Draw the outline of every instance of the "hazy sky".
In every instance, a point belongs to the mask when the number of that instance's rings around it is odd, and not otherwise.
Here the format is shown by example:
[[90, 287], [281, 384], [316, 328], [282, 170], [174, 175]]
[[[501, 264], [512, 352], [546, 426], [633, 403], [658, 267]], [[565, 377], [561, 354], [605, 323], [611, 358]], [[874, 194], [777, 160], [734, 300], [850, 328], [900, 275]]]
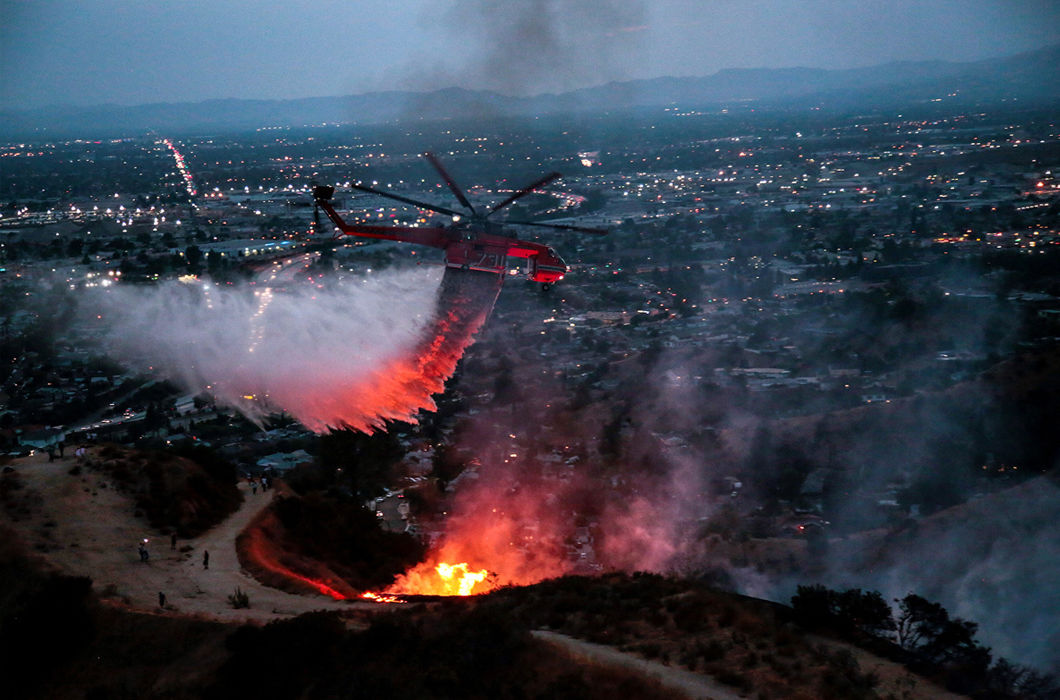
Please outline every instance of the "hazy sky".
[[616, 80], [667, 75], [706, 75], [730, 67], [855, 67], [897, 60], [937, 59], [963, 61], [1009, 54], [1060, 42], [1060, 1], [1049, 0], [313, 0], [0, 0], [0, 109], [46, 105], [194, 101], [219, 97], [280, 98], [349, 94], [381, 89], [428, 89], [455, 85], [521, 94], [559, 91]]

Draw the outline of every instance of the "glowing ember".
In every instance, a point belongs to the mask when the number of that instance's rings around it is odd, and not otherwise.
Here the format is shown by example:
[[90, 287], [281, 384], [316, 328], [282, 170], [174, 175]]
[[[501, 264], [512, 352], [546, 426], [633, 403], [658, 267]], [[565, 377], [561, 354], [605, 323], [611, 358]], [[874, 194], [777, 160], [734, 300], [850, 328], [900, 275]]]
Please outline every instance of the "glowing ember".
[[386, 590], [386, 594], [405, 594], [451, 596], [467, 596], [485, 593], [497, 587], [496, 577], [491, 577], [487, 570], [471, 571], [468, 563], [450, 564], [443, 562], [434, 566], [424, 563], [407, 572]]
[[363, 592], [360, 597], [363, 599], [379, 603], [400, 603], [404, 602], [402, 599], [396, 596], [385, 594], [378, 594], [371, 592]]

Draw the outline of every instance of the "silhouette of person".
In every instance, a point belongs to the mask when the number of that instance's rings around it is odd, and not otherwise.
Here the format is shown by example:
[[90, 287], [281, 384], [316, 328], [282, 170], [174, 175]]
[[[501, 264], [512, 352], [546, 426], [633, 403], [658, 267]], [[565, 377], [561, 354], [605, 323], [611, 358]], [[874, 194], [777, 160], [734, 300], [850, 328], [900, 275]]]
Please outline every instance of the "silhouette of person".
[[203, 550], [203, 568], [208, 570], [209, 566], [209, 554], [207, 550]]
[[164, 592], [158, 591], [158, 603], [160, 608], [165, 608], [166, 602], [166, 597]]
[[171, 535], [171, 549], [176, 549], [177, 537], [177, 533], [174, 531]]

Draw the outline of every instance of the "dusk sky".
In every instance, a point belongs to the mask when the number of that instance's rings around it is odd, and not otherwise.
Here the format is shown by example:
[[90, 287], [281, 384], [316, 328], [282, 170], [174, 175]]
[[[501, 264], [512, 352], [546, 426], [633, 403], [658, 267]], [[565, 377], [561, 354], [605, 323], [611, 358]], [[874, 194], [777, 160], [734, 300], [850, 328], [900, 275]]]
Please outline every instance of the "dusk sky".
[[134, 104], [232, 97], [276, 99], [351, 94], [383, 89], [425, 90], [456, 85], [519, 94], [562, 91], [610, 81], [671, 75], [708, 75], [727, 67], [797, 67], [846, 68], [903, 60], [967, 61], [1016, 53], [1060, 42], [1060, 3], [1055, 0], [609, 0], [398, 0], [319, 0], [304, 3], [274, 0], [225, 0], [168, 2], [145, 0], [0, 0], [0, 110], [59, 104]]

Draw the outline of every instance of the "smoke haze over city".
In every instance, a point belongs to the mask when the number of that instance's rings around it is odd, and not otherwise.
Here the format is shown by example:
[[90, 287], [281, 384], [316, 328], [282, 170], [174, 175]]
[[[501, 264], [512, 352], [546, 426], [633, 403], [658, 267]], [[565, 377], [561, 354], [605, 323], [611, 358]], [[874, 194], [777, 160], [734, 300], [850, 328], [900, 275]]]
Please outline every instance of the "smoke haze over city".
[[[289, 649], [291, 695], [347, 695], [373, 678], [379, 694], [495, 696], [517, 677], [532, 696], [613, 694], [638, 667], [684, 674], [704, 696], [926, 698], [945, 690], [987, 700], [1055, 699], [1060, 662], [1060, 439], [1060, 5], [1046, 0], [658, 0], [498, 0], [157, 3], [0, 2], [0, 541], [0, 622], [39, 659], [68, 620], [89, 621], [39, 687], [145, 696], [172, 683], [175, 697], [218, 696], [243, 661]], [[591, 651], [621, 658], [622, 674], [600, 683], [616, 667], [578, 661]], [[147, 640], [142, 659], [128, 654], [118, 629]], [[209, 656], [198, 676], [169, 678]], [[187, 657], [164, 647], [189, 638]]]
[[806, 67], [839, 69], [899, 61], [970, 61], [1035, 49], [1060, 40], [1060, 18], [1056, 4], [1047, 0], [956, 0], [902, 1], [787, 0], [783, 2], [716, 2], [616, 0], [591, 5], [569, 0], [540, 0], [516, 4], [486, 0], [400, 3], [323, 1], [309, 7], [283, 2], [182, 3], [178, 13], [164, 4], [108, 0], [88, 4], [56, 0], [34, 3], [5, 0], [0, 6], [0, 62], [5, 74], [0, 100], [8, 110], [56, 104], [134, 104], [227, 98], [274, 99], [350, 94], [389, 89], [434, 89], [451, 86], [523, 94], [564, 91], [624, 79], [712, 74], [728, 68]]

